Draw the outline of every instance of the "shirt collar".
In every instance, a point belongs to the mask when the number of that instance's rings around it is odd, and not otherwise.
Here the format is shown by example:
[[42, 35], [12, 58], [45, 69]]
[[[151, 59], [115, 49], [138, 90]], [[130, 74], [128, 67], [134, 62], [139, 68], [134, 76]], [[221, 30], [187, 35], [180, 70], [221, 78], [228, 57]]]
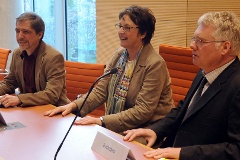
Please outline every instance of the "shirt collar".
[[[41, 42], [40, 40], [40, 42], [36, 48], [33, 52], [30, 56], [32, 55], [32, 57], [33, 55], [36, 60], [38, 54]], [[21, 59], [23, 59], [29, 57], [26, 51], [27, 50], [23, 50], [20, 55]]]
[[208, 83], [212, 84], [211, 83], [225, 70], [232, 62], [233, 64], [234, 59], [232, 60], [231, 61], [216, 69], [207, 74], [206, 75], [203, 70], [203, 73], [208, 81]]

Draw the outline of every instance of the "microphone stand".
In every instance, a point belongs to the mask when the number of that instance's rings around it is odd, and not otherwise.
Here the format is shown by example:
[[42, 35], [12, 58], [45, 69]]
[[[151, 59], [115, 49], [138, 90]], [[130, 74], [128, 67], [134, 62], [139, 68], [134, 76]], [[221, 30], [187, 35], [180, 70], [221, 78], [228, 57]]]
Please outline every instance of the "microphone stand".
[[[112, 68], [110, 71], [105, 74], [104, 74], [95, 80], [95, 81], [90, 88], [82, 104], [78, 110], [78, 106], [77, 108], [77, 112], [76, 115], [71, 124], [61, 143], [58, 148], [55, 154], [54, 159], [55, 160], [56, 160], [56, 158], [64, 142], [72, 127], [75, 121], [80, 114], [80, 112], [84, 105], [87, 99], [95, 85], [100, 79], [106, 76], [111, 74], [115, 74], [118, 70], [117, 68]], [[77, 97], [76, 100], [78, 97], [77, 95]]]

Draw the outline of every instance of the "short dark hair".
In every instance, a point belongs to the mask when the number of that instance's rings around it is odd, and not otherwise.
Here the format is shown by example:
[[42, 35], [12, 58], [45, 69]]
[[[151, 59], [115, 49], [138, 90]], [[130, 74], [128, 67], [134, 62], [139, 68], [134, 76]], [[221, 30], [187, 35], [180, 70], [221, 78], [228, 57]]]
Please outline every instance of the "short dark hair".
[[31, 26], [35, 31], [37, 33], [43, 32], [43, 35], [41, 39], [43, 38], [45, 30], [45, 24], [41, 17], [34, 12], [24, 12], [26, 13], [22, 13], [19, 17], [16, 18], [16, 25], [17, 23], [17, 22], [22, 21], [30, 21], [31, 25]]
[[155, 27], [156, 20], [151, 10], [148, 8], [135, 5], [133, 5], [125, 9], [119, 13], [119, 21], [124, 15], [128, 15], [133, 22], [137, 25], [138, 25], [139, 28], [139, 32], [142, 36], [145, 32], [146, 34], [147, 35], [143, 38], [143, 42], [146, 46], [146, 44], [150, 43], [151, 40], [153, 35], [154, 35]]

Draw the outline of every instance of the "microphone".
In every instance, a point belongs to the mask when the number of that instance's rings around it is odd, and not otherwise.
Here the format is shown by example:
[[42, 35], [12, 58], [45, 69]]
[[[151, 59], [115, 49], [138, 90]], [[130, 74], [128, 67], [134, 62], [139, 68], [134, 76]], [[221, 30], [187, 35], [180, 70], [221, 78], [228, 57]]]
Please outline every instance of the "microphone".
[[[78, 110], [78, 106], [77, 108], [77, 112], [76, 115], [71, 124], [61, 143], [58, 148], [55, 154], [54, 159], [55, 160], [56, 160], [56, 158], [64, 142], [72, 127], [75, 121], [79, 115], [81, 110], [83, 107], [89, 95], [97, 82], [104, 77], [108, 76], [108, 75], [117, 73], [118, 72], [118, 68], [112, 68], [112, 69], [101, 76], [97, 78], [90, 88], [82, 104]], [[76, 99], [78, 99], [79, 95], [78, 95]]]

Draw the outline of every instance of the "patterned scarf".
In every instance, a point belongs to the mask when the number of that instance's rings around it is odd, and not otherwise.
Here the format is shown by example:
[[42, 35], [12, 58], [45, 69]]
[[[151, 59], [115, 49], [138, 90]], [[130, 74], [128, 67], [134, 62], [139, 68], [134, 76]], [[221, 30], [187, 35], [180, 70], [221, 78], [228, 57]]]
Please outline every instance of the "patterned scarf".
[[[143, 47], [142, 47], [138, 53], [136, 60], [133, 61], [133, 63], [130, 63], [128, 62], [127, 64], [128, 54], [127, 50], [124, 50], [117, 63], [116, 66], [118, 69], [118, 70], [117, 74], [113, 74], [109, 85], [110, 86], [108, 99], [107, 104], [107, 106], [106, 115], [113, 114], [121, 112], [124, 108], [125, 103], [127, 95], [128, 90], [132, 76], [133, 72], [140, 54]], [[126, 66], [128, 63], [130, 64], [129, 65], [127, 68]], [[127, 69], [126, 71], [124, 70]]]

